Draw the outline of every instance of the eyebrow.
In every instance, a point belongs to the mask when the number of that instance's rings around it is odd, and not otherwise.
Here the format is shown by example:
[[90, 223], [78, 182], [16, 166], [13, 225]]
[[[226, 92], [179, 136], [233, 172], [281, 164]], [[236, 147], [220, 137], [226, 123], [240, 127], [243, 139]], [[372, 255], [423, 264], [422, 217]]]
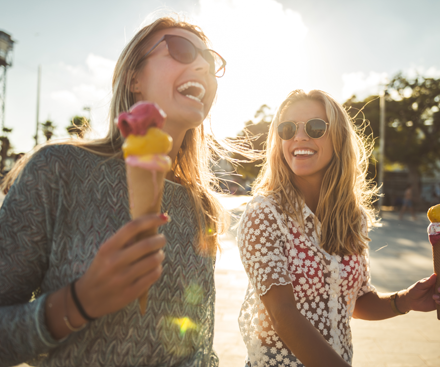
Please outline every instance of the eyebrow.
[[282, 121], [284, 122], [288, 121], [297, 122], [305, 122], [315, 119], [319, 119], [324, 121], [327, 122], [327, 119], [326, 119], [319, 117], [314, 117], [310, 118], [306, 121], [299, 121], [291, 119], [287, 119]]

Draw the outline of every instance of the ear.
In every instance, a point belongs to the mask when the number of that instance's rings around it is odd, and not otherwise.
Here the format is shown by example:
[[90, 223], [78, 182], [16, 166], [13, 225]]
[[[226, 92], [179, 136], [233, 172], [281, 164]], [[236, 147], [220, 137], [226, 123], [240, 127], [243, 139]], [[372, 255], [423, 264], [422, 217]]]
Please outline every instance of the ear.
[[130, 92], [134, 94], [140, 93], [140, 83], [138, 79], [136, 74], [134, 74], [130, 82]]

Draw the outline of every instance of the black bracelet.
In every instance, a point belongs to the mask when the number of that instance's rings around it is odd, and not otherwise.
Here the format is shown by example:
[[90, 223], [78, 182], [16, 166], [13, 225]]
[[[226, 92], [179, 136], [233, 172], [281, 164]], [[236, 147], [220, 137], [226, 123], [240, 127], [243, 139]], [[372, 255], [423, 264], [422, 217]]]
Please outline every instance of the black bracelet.
[[93, 318], [87, 315], [87, 314], [83, 308], [77, 296], [75, 288], [75, 284], [77, 280], [76, 280], [72, 282], [70, 288], [71, 288], [71, 292], [72, 298], [79, 312], [84, 319], [90, 322], [96, 320], [96, 318]]

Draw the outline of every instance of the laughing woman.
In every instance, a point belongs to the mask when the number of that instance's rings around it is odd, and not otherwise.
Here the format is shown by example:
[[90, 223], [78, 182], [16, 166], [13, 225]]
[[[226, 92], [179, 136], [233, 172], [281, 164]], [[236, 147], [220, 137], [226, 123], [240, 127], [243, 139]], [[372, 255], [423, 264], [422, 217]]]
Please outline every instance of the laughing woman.
[[248, 351], [247, 366], [289, 366], [350, 366], [353, 353], [350, 326], [351, 317], [373, 320], [385, 319], [406, 313], [411, 310], [430, 311], [435, 309], [433, 294], [435, 275], [422, 280], [405, 290], [392, 294], [379, 294], [370, 283], [368, 256], [368, 227], [374, 220], [371, 203], [375, 191], [369, 187], [365, 178], [368, 156], [363, 138], [357, 134], [349, 117], [343, 108], [327, 94], [317, 90], [306, 93], [298, 89], [289, 95], [279, 108], [271, 125], [268, 138], [266, 162], [254, 187], [255, 197], [248, 205], [240, 223], [238, 238], [241, 258], [249, 278], [249, 286], [239, 319], [240, 329]]
[[[202, 124], [209, 112], [217, 90], [217, 77], [223, 75], [226, 63], [218, 54], [207, 48], [207, 38], [198, 27], [169, 18], [161, 18], [138, 32], [123, 50], [114, 70], [109, 134], [104, 139], [93, 141], [76, 140], [45, 146], [14, 169], [4, 183], [6, 189], [10, 188], [0, 212], [0, 366], [11, 366], [23, 362], [44, 366], [218, 366], [218, 359], [212, 348], [214, 324], [214, 262], [219, 233], [224, 230], [226, 216], [211, 189], [216, 177], [209, 171], [210, 152]], [[173, 150], [168, 154], [174, 163], [165, 183], [162, 211], [171, 215], [151, 215], [130, 221], [125, 166], [121, 150], [123, 140], [113, 121], [120, 112], [126, 111], [137, 101], [153, 101], [167, 113], [167, 119], [163, 130], [173, 137]], [[136, 234], [159, 225], [161, 234], [133, 243]], [[149, 289], [147, 313], [141, 317], [136, 299]], [[37, 298], [29, 303], [33, 294]]]

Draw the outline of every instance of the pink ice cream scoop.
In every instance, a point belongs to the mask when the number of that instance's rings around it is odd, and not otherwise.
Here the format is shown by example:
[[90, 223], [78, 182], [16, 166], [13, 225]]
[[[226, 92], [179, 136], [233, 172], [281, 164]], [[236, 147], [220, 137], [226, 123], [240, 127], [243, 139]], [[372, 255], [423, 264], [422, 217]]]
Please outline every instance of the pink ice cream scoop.
[[428, 227], [428, 234], [429, 240], [432, 246], [439, 244], [440, 244], [440, 223], [430, 223]]
[[124, 112], [119, 115], [118, 120], [118, 127], [125, 138], [129, 135], [145, 135], [149, 127], [155, 127], [162, 129], [165, 121], [166, 115], [155, 103], [141, 101], [135, 104], [131, 107], [129, 112]]

